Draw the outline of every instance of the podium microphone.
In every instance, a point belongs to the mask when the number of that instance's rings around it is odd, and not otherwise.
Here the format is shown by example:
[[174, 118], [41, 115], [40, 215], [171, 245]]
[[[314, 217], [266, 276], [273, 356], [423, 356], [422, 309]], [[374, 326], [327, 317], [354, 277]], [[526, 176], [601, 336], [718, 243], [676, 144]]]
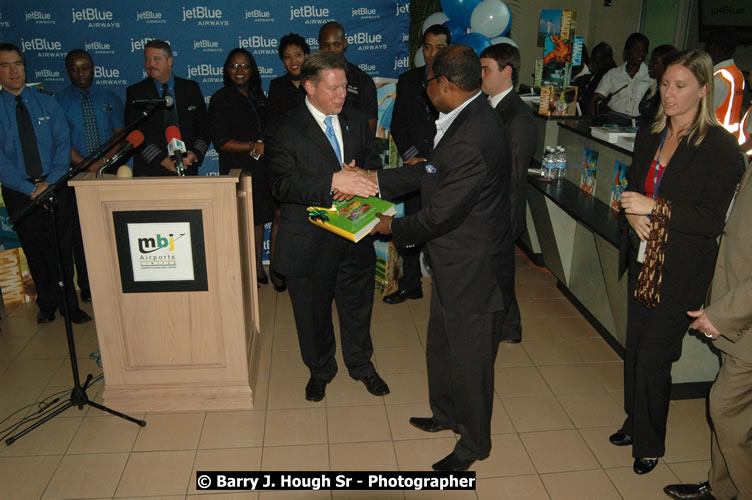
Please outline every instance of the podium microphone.
[[174, 106], [174, 98], [168, 95], [162, 98], [144, 99], [137, 99], [131, 100], [131, 103], [136, 106], [142, 107], [143, 106], [152, 106], [163, 105], [168, 108]]
[[103, 178], [103, 171], [108, 167], [116, 163], [126, 156], [133, 150], [139, 147], [144, 142], [144, 134], [138, 130], [133, 130], [126, 137], [123, 143], [112, 157], [106, 160], [104, 164], [97, 172], [97, 178]]
[[167, 128], [165, 133], [168, 144], [168, 154], [176, 163], [177, 176], [183, 176], [185, 175], [184, 171], [183, 156], [186, 152], [185, 144], [181, 139], [181, 133], [177, 126], [172, 125]]

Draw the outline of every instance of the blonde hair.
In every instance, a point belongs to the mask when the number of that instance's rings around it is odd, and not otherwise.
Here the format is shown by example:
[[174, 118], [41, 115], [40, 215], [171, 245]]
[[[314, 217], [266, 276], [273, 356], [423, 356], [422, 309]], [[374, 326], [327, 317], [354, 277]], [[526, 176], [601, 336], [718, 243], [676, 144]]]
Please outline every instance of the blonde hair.
[[[707, 86], [707, 91], [700, 101], [699, 110], [691, 124], [684, 132], [688, 141], [697, 146], [703, 141], [710, 127], [720, 125], [715, 115], [715, 110], [713, 106], [713, 65], [711, 57], [703, 50], [687, 50], [679, 53], [667, 63], [665, 70], [674, 65], [681, 65], [690, 71], [696, 79], [700, 87]], [[651, 129], [652, 133], [661, 133], [668, 124], [668, 118], [665, 114], [662, 102], [661, 102]]]

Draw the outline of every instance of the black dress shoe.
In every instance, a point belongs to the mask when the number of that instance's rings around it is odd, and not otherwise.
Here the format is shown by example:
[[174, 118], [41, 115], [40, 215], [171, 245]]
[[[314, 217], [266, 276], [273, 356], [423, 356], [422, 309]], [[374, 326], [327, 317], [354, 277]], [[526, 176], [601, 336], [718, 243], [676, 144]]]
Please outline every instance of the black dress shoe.
[[363, 382], [368, 392], [376, 396], [383, 396], [389, 394], [390, 392], [389, 388], [383, 379], [375, 371], [371, 374], [357, 380]]
[[664, 491], [669, 497], [680, 500], [714, 500], [715, 498], [712, 494], [709, 482], [705, 481], [697, 484], [675, 484], [664, 487]]
[[433, 433], [438, 432], [445, 430], [452, 430], [447, 427], [442, 426], [437, 423], [432, 417], [411, 417], [408, 422], [415, 427], [425, 432]]
[[521, 339], [501, 339], [501, 342], [513, 344], [517, 344], [521, 342]]
[[625, 446], [633, 444], [633, 440], [632, 437], [621, 430], [620, 430], [613, 434], [609, 437], [609, 441], [613, 444], [617, 446]]
[[268, 284], [269, 280], [267, 275], [264, 269], [260, 268], [261, 269], [257, 269], [257, 280], [258, 284], [264, 284], [264, 285]]
[[306, 400], [316, 402], [320, 401], [324, 399], [327, 382], [323, 379], [311, 377], [308, 382], [305, 389], [305, 394]]
[[46, 312], [40, 310], [37, 316], [37, 320], [38, 324], [43, 324], [52, 322], [55, 318], [55, 313], [54, 311], [50, 312]]
[[647, 458], [636, 458], [634, 462], [633, 467], [634, 472], [641, 475], [648, 473], [653, 470], [656, 466], [658, 462], [658, 458], [653, 459]]
[[[86, 312], [80, 309], [76, 309], [70, 313], [70, 319], [72, 323], [81, 324], [91, 321], [92, 319]], [[64, 313], [60, 312], [62, 316], [65, 316]]]
[[[448, 456], [432, 465], [433, 470], [438, 471], [466, 471], [476, 460], [476, 459], [463, 459], [459, 457], [453, 452], [448, 455]], [[483, 460], [489, 456], [487, 455], [483, 457], [477, 459]]]
[[423, 297], [422, 289], [420, 287], [410, 290], [404, 290], [400, 289], [394, 292], [383, 297], [383, 302], [389, 304], [398, 304], [403, 302], [408, 299], [418, 299]]
[[91, 295], [90, 291], [81, 291], [80, 295], [81, 299], [81, 301], [89, 303], [92, 301]]
[[272, 270], [270, 273], [270, 279], [275, 291], [280, 292], [284, 292], [287, 288], [285, 277], [276, 272]]

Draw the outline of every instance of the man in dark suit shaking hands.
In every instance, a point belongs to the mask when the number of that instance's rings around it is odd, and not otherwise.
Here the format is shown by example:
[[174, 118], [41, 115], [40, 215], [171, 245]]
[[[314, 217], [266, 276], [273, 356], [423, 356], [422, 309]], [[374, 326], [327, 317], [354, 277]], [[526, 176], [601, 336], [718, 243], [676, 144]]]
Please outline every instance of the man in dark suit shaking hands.
[[187, 149], [183, 159], [186, 175], [196, 175], [209, 146], [210, 136], [205, 102], [199, 86], [196, 82], [174, 76], [172, 71], [173, 59], [170, 44], [160, 40], [151, 40], [146, 44], [144, 56], [145, 66], [148, 77], [126, 89], [125, 124], [130, 124], [139, 116], [144, 108], [133, 104], [133, 100], [158, 99], [169, 95], [175, 100], [174, 105], [157, 110], [138, 127], [145, 137], [144, 143], [134, 156], [134, 176], [159, 176], [176, 175], [175, 160], [168, 155], [165, 131], [170, 126], [178, 126]]
[[475, 460], [487, 458], [491, 448], [490, 426], [494, 391], [494, 362], [497, 343], [494, 335], [503, 321], [504, 311], [502, 255], [512, 246], [508, 196], [510, 169], [502, 122], [481, 92], [481, 69], [478, 57], [470, 47], [459, 45], [443, 48], [436, 56], [427, 80], [427, 94], [440, 114], [432, 154], [427, 162], [378, 172], [378, 180], [382, 196], [389, 198], [420, 189], [422, 206], [418, 213], [399, 219], [384, 216], [374, 230], [383, 234], [392, 234], [399, 245], [423, 243], [434, 273], [426, 347], [430, 405], [434, 416], [426, 418], [412, 417], [409, 423], [426, 432], [453, 430], [461, 436], [451, 454], [432, 465], [435, 471], [467, 470]]
[[331, 206], [333, 199], [343, 199], [355, 195], [367, 197], [377, 194], [377, 184], [352, 170], [342, 168], [344, 164], [371, 169], [379, 168], [381, 164], [373, 142], [373, 136], [366, 117], [356, 110], [343, 108], [347, 92], [346, 63], [341, 57], [326, 51], [318, 51], [306, 59], [301, 68], [301, 83], [306, 93], [305, 101], [267, 131], [265, 151], [273, 195], [281, 202], [281, 219], [273, 270], [286, 276], [303, 360], [312, 374], [305, 390], [306, 399], [317, 402], [324, 398], [326, 385], [337, 373], [331, 303], [335, 301], [339, 318], [342, 354], [351, 377], [364, 383], [370, 393], [381, 396], [389, 393], [389, 388], [376, 372], [371, 361], [373, 351], [370, 333], [370, 325], [374, 289], [375, 253], [370, 237], [354, 243], [309, 223], [306, 208], [310, 206]]
[[[526, 207], [527, 171], [536, 148], [537, 136], [536, 124], [531, 110], [515, 92], [514, 87], [517, 83], [520, 69], [520, 54], [518, 49], [510, 44], [497, 44], [486, 48], [480, 55], [483, 82], [482, 88], [492, 106], [502, 118], [511, 156], [511, 178], [509, 195], [510, 203], [512, 236], [515, 241], [523, 234], [526, 228]], [[505, 266], [509, 271], [508, 280], [504, 289], [506, 315], [503, 328], [500, 334], [502, 342], [520, 343], [522, 334], [520, 313], [514, 290], [514, 254], [513, 249], [505, 257]]]

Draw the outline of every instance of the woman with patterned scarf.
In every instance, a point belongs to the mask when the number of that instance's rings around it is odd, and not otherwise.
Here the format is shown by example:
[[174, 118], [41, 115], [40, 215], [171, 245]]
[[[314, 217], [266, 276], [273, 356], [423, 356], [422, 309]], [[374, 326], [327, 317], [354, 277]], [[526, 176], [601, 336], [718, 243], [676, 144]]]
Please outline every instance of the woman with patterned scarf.
[[717, 239], [723, 228], [725, 215], [742, 172], [738, 163], [739, 148], [734, 139], [716, 120], [712, 104], [713, 67], [710, 57], [701, 50], [680, 52], [667, 66], [660, 83], [661, 102], [654, 121], [643, 126], [637, 133], [632, 164], [628, 171], [629, 183], [621, 202], [626, 221], [620, 257], [621, 273], [628, 267], [629, 301], [624, 370], [624, 403], [627, 417], [620, 430], [609, 437], [612, 444], [619, 446], [632, 445], [635, 472], [639, 474], [650, 472], [664, 454], [666, 427], [670, 395], [672, 363], [680, 358], [683, 338], [692, 320], [686, 311], [700, 309], [712, 278], [717, 252]]

